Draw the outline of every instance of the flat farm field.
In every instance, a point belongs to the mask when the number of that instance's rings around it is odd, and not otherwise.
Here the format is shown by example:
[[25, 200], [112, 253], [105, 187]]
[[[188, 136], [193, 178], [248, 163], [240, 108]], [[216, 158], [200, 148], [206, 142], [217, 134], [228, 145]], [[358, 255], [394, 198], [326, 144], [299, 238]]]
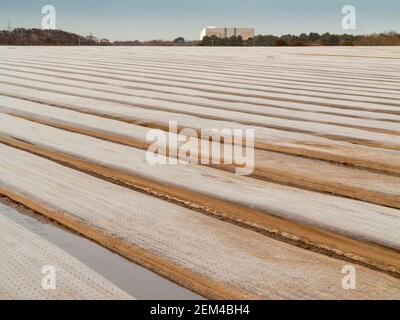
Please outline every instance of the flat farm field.
[[[221, 48], [175, 47], [0, 47], [0, 194], [160, 275], [207, 298], [216, 299], [400, 299], [400, 47]], [[14, 265], [25, 261], [10, 260], [10, 251], [0, 250], [0, 262], [7, 267], [0, 274], [0, 298], [31, 298], [35, 288], [15, 289], [16, 283], [8, 281]], [[85, 287], [85, 298], [132, 298], [90, 270], [84, 269], [94, 280], [88, 284], [78, 277], [75, 281]], [[30, 248], [32, 242], [45, 243], [2, 216], [0, 207], [0, 242], [15, 241], [21, 252]], [[232, 133], [232, 148], [246, 149], [245, 162], [226, 161], [227, 137], [203, 137], [206, 130]], [[40, 250], [32, 251], [30, 266], [34, 268], [46, 258]], [[149, 158], [149, 151], [155, 149], [154, 135], [165, 137], [168, 143], [157, 140], [157, 153]], [[96, 282], [102, 281], [104, 290], [90, 296]], [[243, 147], [240, 133], [253, 132]], [[68, 297], [82, 298], [80, 293], [70, 292]], [[34, 287], [27, 269], [20, 276], [29, 278]], [[77, 259], [72, 262], [84, 268]]]

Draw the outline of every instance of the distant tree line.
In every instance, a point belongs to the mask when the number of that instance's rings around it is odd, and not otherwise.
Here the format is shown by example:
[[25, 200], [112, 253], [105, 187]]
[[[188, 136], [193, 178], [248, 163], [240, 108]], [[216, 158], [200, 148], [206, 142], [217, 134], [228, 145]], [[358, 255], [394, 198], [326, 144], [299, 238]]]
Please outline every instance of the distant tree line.
[[141, 41], [137, 40], [133, 41], [116, 41], [112, 43], [112, 45], [117, 46], [194, 46], [198, 45], [199, 41], [188, 41], [186, 40], [182, 37], [178, 37], [172, 41], [160, 40]]
[[288, 34], [283, 36], [265, 35], [258, 35], [253, 38], [244, 41], [241, 37], [219, 38], [215, 36], [208, 37], [204, 37], [202, 41], [186, 41], [183, 37], [179, 37], [172, 41], [159, 40], [143, 41], [136, 40], [132, 41], [119, 41], [111, 42], [106, 39], [99, 39], [91, 35], [86, 37], [60, 30], [53, 30], [31, 29], [18, 28], [10, 31], [6, 30], [0, 31], [0, 45], [58, 45], [71, 46], [80, 45], [85, 46], [89, 45], [116, 46], [318, 46], [379, 46], [400, 45], [400, 34], [395, 32], [365, 35], [334, 34], [326, 33], [322, 34], [314, 33], [295, 35]]
[[[4, 30], [0, 32], [0, 45], [35, 45], [39, 46], [44, 45], [95, 45], [100, 44], [101, 40], [99, 42], [97, 38], [91, 36], [85, 37], [72, 33], [67, 32], [60, 30], [53, 30], [31, 29], [18, 28], [11, 31]], [[104, 44], [106, 44], [106, 39], [103, 39]]]
[[10, 31], [8, 30], [0, 30], [0, 45], [33, 45], [37, 46], [48, 45], [71, 46], [79, 45], [86, 46], [93, 46], [97, 45], [104, 46], [112, 46], [110, 45], [119, 46], [182, 46], [197, 45], [199, 41], [186, 41], [183, 37], [179, 37], [172, 41], [157, 40], [143, 41], [136, 40], [132, 41], [119, 41], [111, 42], [107, 39], [99, 39], [91, 35], [85, 37], [80, 35], [60, 30], [52, 30], [32, 29], [18, 28]]
[[280, 36], [268, 35], [258, 35], [253, 38], [244, 41], [241, 36], [233, 36], [229, 38], [218, 38], [217, 36], [205, 37], [199, 43], [200, 46], [340, 46], [376, 46], [374, 45], [391, 46], [400, 45], [400, 34], [393, 32], [386, 33], [365, 35], [335, 34], [326, 33], [322, 34], [314, 33], [295, 35], [288, 34]]

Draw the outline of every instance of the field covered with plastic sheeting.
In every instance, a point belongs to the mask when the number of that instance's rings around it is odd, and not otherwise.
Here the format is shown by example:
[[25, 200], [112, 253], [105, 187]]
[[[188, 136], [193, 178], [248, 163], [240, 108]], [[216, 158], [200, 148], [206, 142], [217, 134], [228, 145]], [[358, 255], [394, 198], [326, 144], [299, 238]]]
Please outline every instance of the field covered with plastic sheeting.
[[[229, 48], [29, 47], [0, 47], [0, 194], [7, 197], [129, 259], [207, 298], [243, 299], [400, 299], [400, 49], [391, 47], [347, 48]], [[252, 163], [224, 162], [227, 150], [235, 152], [240, 132], [251, 132], [253, 140], [245, 151], [253, 153]], [[1, 236], [18, 243], [25, 231], [0, 218]], [[346, 290], [342, 280], [349, 265], [357, 272], [357, 290]], [[164, 135], [168, 143], [157, 142], [157, 158], [166, 163], [153, 163], [149, 154], [155, 134]], [[234, 133], [232, 150], [227, 148], [227, 137], [222, 135], [201, 136], [207, 130]], [[0, 298], [14, 295], [13, 283], [2, 286], [0, 280]], [[49, 257], [39, 250], [31, 252], [40, 263]], [[3, 250], [0, 255], [9, 271], [13, 264], [4, 256], [12, 254]], [[101, 291], [90, 298], [104, 298], [109, 293]], [[72, 292], [74, 299], [81, 296]]]

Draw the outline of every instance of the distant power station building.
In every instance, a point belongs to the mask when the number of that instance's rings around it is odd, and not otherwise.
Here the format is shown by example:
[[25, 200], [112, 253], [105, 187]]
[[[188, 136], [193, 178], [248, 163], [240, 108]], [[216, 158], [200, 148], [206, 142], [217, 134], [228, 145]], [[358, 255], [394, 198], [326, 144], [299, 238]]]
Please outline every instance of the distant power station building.
[[229, 38], [233, 36], [237, 36], [236, 37], [240, 36], [244, 39], [242, 40], [247, 40], [250, 38], [254, 38], [255, 34], [255, 29], [253, 28], [233, 28], [213, 27], [207, 27], [202, 30], [202, 31], [200, 35], [200, 40], [204, 40], [202, 39], [206, 36], [212, 37], [210, 36], [216, 36], [220, 38]]

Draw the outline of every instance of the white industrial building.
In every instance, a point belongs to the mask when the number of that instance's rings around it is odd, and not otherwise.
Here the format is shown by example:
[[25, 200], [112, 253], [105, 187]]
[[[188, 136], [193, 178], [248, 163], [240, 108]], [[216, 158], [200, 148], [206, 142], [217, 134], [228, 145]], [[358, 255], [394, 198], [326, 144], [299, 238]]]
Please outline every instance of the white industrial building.
[[247, 40], [250, 38], [254, 38], [255, 34], [255, 29], [253, 28], [233, 28], [215, 27], [209, 26], [211, 27], [207, 27], [202, 30], [200, 36], [200, 40], [201, 40], [206, 36], [216, 36], [220, 38], [228, 38], [234, 36], [240, 36], [244, 39], [242, 40]]

